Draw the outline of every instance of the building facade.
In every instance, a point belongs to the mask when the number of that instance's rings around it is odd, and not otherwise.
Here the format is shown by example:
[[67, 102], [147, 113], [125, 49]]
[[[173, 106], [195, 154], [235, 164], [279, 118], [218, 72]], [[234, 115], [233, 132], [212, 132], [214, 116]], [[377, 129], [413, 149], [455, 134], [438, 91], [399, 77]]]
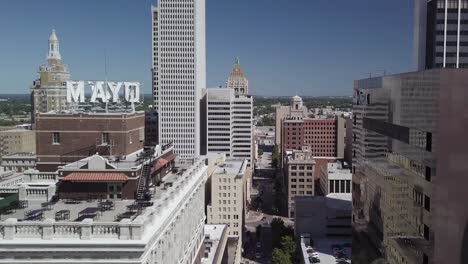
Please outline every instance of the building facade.
[[248, 161], [244, 160], [239, 160], [227, 159], [224, 163], [216, 165], [215, 169], [211, 177], [211, 203], [207, 207], [207, 224], [226, 224], [228, 227], [228, 235], [238, 237], [241, 242], [243, 235], [244, 207], [245, 199], [244, 195], [245, 181], [246, 181], [245, 176]]
[[[283, 122], [286, 118], [286, 117], [290, 116], [292, 112], [295, 112], [296, 117], [299, 113], [303, 118], [307, 117], [307, 113], [308, 111], [307, 107], [303, 105], [302, 99], [298, 96], [293, 96], [295, 97], [291, 98], [291, 102], [289, 106], [276, 106], [275, 111], [275, 144], [281, 148], [282, 142], [283, 129], [282, 128]], [[296, 107], [298, 107], [300, 111], [297, 111], [293, 109]]]
[[0, 131], [0, 157], [7, 154], [20, 153], [36, 153], [36, 140], [35, 131], [18, 128], [13, 129]]
[[142, 149], [144, 144], [144, 132], [145, 116], [144, 112], [124, 113], [93, 113], [87, 112], [79, 113], [63, 113], [59, 114], [51, 112], [52, 113], [38, 114], [36, 120], [36, 131], [37, 167], [40, 171], [55, 171], [59, 166], [85, 158], [97, 153], [105, 157], [114, 156], [124, 156]]
[[314, 179], [315, 162], [310, 149], [308, 146], [303, 146], [301, 150], [296, 150], [288, 151], [285, 156], [284, 167], [284, 172], [287, 189], [288, 199], [288, 217], [293, 218], [295, 217], [295, 197], [300, 196], [312, 196], [315, 194]]
[[37, 158], [35, 154], [31, 153], [30, 153], [18, 152], [20, 153], [15, 153], [9, 154], [2, 156], [1, 166], [8, 170], [18, 172], [23, 172], [30, 169], [35, 169], [36, 167], [36, 162]]
[[203, 112], [207, 112], [202, 118], [202, 123], [205, 128], [200, 129], [204, 132], [202, 142], [206, 142], [206, 149], [208, 153], [225, 153], [227, 157], [246, 159], [251, 163], [253, 160], [252, 154], [253, 142], [253, 125], [252, 121], [253, 111], [253, 98], [249, 95], [235, 95], [234, 89], [224, 88], [207, 89], [202, 101], [203, 107]]
[[238, 58], [237, 56], [234, 66], [228, 79], [226, 82], [226, 87], [234, 90], [236, 95], [245, 95], [249, 94], [248, 86], [248, 80], [245, 76], [240, 66], [239, 56]]
[[335, 162], [330, 162], [325, 166], [320, 167], [320, 191], [321, 195], [325, 195], [336, 193], [345, 193], [352, 194], [352, 176], [351, 169], [347, 163], [342, 161], [337, 161]]
[[178, 155], [182, 158], [189, 158], [199, 155], [200, 151], [200, 111], [200, 102], [202, 89], [206, 87], [205, 23], [205, 0], [180, 1], [176, 0], [162, 0], [157, 2], [157, 6], [152, 6], [152, 86], [155, 110], [159, 113], [159, 132], [161, 145], [173, 143]]
[[416, 61], [418, 70], [437, 68], [468, 68], [468, 0], [415, 0], [415, 23], [414, 27], [415, 49]]
[[32, 104], [31, 119], [33, 124], [35, 121], [35, 114], [40, 113], [45, 113], [51, 111], [57, 111], [59, 112], [67, 109], [66, 95], [66, 83], [71, 77], [66, 65], [62, 64], [59, 42], [54, 29], [49, 37], [47, 59], [47, 64], [41, 65], [39, 68], [39, 78], [34, 81], [31, 90]]
[[[47, 210], [41, 210], [42, 203], [31, 202], [38, 194], [44, 192], [36, 187], [22, 207], [9, 214], [7, 219], [2, 217], [0, 238], [0, 263], [37, 263], [44, 262], [67, 263], [133, 263], [137, 264], [184, 263], [202, 263], [205, 235], [204, 236], [205, 216], [204, 211], [205, 185], [207, 177], [207, 167], [203, 158], [192, 159], [190, 164], [177, 164], [180, 171], [166, 175], [164, 179], [167, 184], [159, 186], [153, 185], [153, 194], [149, 200], [144, 202], [144, 206], [139, 206], [137, 201], [112, 198], [105, 203], [113, 206], [105, 209], [99, 201], [86, 199], [82, 200], [57, 200], [52, 204], [47, 205]], [[89, 214], [89, 210], [97, 209], [95, 205], [100, 203], [99, 216]], [[31, 216], [38, 214], [42, 217], [31, 219]], [[58, 185], [59, 193], [62, 186]], [[139, 207], [133, 211], [132, 207]], [[3, 191], [11, 189], [2, 188]]]
[[159, 144], [159, 121], [158, 114], [155, 110], [145, 111], [145, 146], [155, 146]]
[[[353, 220], [355, 227], [364, 228], [372, 244], [379, 248], [382, 255], [389, 263], [464, 263], [467, 244], [466, 226], [468, 210], [464, 204], [466, 199], [463, 188], [467, 182], [460, 176], [466, 174], [467, 169], [456, 162], [466, 155], [467, 142], [463, 140], [466, 129], [466, 117], [458, 115], [466, 111], [466, 103], [463, 98], [467, 96], [468, 71], [460, 69], [439, 69], [400, 74], [356, 81], [354, 89], [354, 137], [355, 151], [353, 159]], [[448, 193], [457, 193], [454, 197]]]

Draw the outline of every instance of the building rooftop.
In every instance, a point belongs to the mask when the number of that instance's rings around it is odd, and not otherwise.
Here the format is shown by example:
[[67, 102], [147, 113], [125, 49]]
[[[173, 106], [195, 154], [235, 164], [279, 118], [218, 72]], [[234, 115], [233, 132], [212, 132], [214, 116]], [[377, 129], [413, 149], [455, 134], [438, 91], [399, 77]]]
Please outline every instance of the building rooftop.
[[242, 176], [245, 174], [245, 170], [247, 165], [247, 160], [239, 159], [226, 159], [225, 163], [216, 166], [215, 169], [214, 173], [219, 174], [224, 174], [231, 175]]
[[[218, 254], [224, 254], [224, 248], [219, 248], [223, 238], [227, 233], [227, 225], [204, 225], [205, 241], [205, 250], [206, 254], [204, 258], [202, 258], [202, 264], [212, 264], [215, 259], [218, 258]], [[209, 249], [208, 247], [207, 243], [209, 244]]]
[[[146, 207], [150, 207], [159, 200], [167, 196], [167, 194], [172, 192], [173, 188], [180, 188], [181, 180], [187, 177], [187, 174], [194, 165], [192, 162], [185, 162], [177, 164], [174, 170], [162, 178], [162, 183], [158, 186], [152, 185], [149, 190], [152, 195], [151, 200], [143, 204], [139, 203], [135, 200], [104, 200], [90, 199], [86, 200], [64, 199], [49, 202], [44, 211], [44, 202], [29, 200], [22, 208], [12, 211], [7, 214], [0, 215], [0, 220], [5, 220], [9, 218], [15, 218], [19, 221], [37, 221], [49, 218], [56, 219], [56, 215], [61, 212], [68, 211], [66, 219], [57, 220], [60, 222], [80, 222], [86, 218], [86, 215], [92, 216], [94, 222], [118, 222], [124, 218], [134, 219], [143, 213]], [[85, 180], [89, 182], [98, 181], [111, 181], [115, 178], [124, 177], [128, 177], [121, 173], [104, 171], [100, 173], [92, 172], [76, 172], [76, 166], [72, 165], [63, 167], [75, 171], [63, 178], [64, 181], [82, 179], [86, 178]], [[85, 159], [86, 161], [97, 157], [103, 158], [99, 156], [93, 156]], [[108, 206], [103, 206], [104, 202], [108, 202]], [[99, 180], [103, 175], [105, 175], [105, 179]], [[101, 209], [104, 207], [110, 210]]]
[[329, 180], [340, 179], [345, 179], [350, 180], [352, 179], [352, 175], [351, 170], [339, 161], [335, 162], [332, 162], [328, 163], [327, 167], [328, 173], [328, 178]]
[[347, 210], [351, 211], [352, 209], [352, 194], [350, 193], [335, 193], [325, 196], [297, 196], [295, 197], [296, 203], [306, 202], [310, 202], [325, 203], [328, 209], [329, 208], [330, 208], [342, 210]]

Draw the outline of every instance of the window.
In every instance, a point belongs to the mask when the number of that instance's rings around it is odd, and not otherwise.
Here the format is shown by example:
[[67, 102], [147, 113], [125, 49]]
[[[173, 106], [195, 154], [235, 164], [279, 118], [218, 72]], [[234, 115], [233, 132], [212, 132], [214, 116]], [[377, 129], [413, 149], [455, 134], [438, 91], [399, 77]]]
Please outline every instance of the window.
[[53, 139], [52, 143], [55, 144], [60, 144], [60, 134], [57, 132], [53, 132], [53, 136], [52, 140]]
[[109, 144], [110, 142], [109, 137], [109, 133], [103, 133], [102, 136], [102, 144], [105, 145]]
[[334, 180], [330, 180], [329, 183], [329, 193], [334, 193]]
[[430, 197], [429, 197], [425, 195], [424, 196], [424, 208], [428, 211], [430, 211]]

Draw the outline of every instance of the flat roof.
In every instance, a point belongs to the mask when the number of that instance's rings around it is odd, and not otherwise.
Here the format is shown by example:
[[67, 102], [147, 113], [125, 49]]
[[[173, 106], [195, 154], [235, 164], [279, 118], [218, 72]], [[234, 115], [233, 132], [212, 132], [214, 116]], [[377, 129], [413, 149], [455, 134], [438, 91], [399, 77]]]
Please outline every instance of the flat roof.
[[[201, 260], [203, 264], [212, 264], [214, 260], [216, 254], [219, 249], [220, 243], [221, 238], [222, 240], [223, 234], [226, 234], [227, 230], [227, 225], [210, 225], [208, 224], [204, 226], [205, 240], [205, 242], [212, 242], [209, 253], [207, 257]], [[225, 251], [223, 250], [222, 254]], [[205, 250], [207, 249], [205, 246]]]
[[[81, 222], [83, 219], [79, 217], [84, 214], [84, 210], [95, 211], [96, 214], [93, 222], [119, 222], [121, 218], [120, 217], [134, 219], [141, 213], [145, 212], [143, 207], [141, 212], [130, 206], [136, 202], [136, 199], [118, 200], [111, 200], [113, 203], [113, 209], [104, 211], [97, 211], [96, 210], [99, 206], [100, 201], [95, 199], [91, 200], [81, 200], [59, 199], [56, 203], [52, 203], [48, 210], [43, 211], [43, 219], [52, 218], [50, 219], [55, 219], [56, 212], [57, 213], [64, 210], [69, 210], [69, 219], [60, 220], [59, 222]], [[162, 178], [162, 183], [158, 186], [150, 186], [149, 190], [152, 194], [151, 202], [155, 204], [157, 200], [165, 197], [170, 191], [174, 189], [169, 187], [179, 188], [180, 183], [179, 179], [183, 178], [186, 171], [193, 167], [192, 163], [184, 163], [180, 164], [176, 164], [177, 172], [171, 172]], [[10, 218], [14, 218], [24, 220], [29, 212], [33, 212], [41, 209], [42, 205], [40, 201], [29, 200], [25, 208], [18, 209], [8, 214], [0, 215], [0, 222]], [[42, 221], [40, 220], [28, 220], [26, 221]]]
[[225, 163], [216, 166], [215, 169], [214, 173], [219, 174], [239, 175], [243, 175], [245, 172], [246, 164], [246, 160], [240, 159], [226, 159]]

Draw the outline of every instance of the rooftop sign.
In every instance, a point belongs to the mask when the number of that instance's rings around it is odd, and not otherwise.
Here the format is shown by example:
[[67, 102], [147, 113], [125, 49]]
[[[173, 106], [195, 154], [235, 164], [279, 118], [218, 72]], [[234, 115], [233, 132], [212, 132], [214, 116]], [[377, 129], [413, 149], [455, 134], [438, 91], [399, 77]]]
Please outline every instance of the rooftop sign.
[[91, 94], [88, 102], [95, 103], [99, 102], [106, 103], [110, 102], [113, 103], [123, 102], [136, 103], [140, 102], [140, 82], [119, 82], [97, 81], [66, 81], [67, 93], [67, 103], [85, 103], [85, 94], [90, 95], [84, 91], [88, 89]]

